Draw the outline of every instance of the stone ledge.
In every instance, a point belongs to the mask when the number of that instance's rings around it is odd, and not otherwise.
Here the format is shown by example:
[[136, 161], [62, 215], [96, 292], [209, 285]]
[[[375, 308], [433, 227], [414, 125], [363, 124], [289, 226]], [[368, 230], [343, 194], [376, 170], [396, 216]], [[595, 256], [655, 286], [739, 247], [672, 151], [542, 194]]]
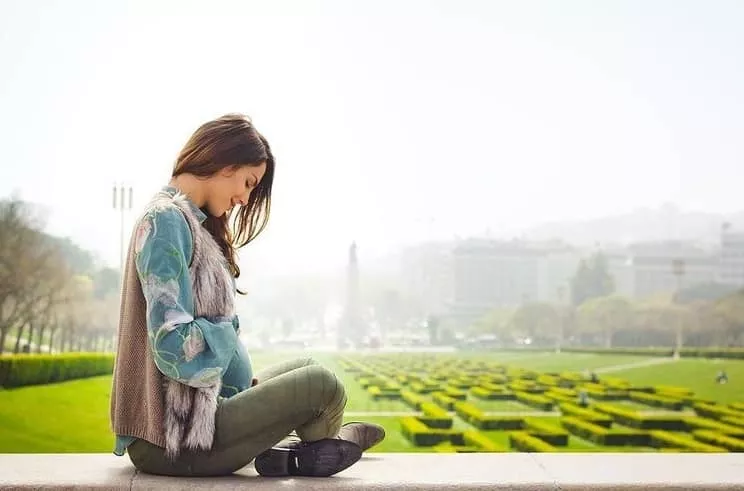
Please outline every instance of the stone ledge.
[[231, 490], [238, 487], [263, 490], [282, 489], [345, 491], [401, 489], [414, 491], [425, 490], [481, 490], [506, 489], [518, 491], [553, 490], [569, 491], [588, 490], [744, 490], [744, 454], [546, 454], [524, 453], [486, 454], [396, 454], [372, 453], [351, 468], [330, 478], [264, 478], [257, 476], [252, 466], [248, 466], [232, 476], [219, 478], [175, 478], [149, 475], [136, 472], [128, 458], [104, 454], [0, 454], [0, 490], [52, 490], [56, 489], [115, 490], [177, 490], [190, 489]]

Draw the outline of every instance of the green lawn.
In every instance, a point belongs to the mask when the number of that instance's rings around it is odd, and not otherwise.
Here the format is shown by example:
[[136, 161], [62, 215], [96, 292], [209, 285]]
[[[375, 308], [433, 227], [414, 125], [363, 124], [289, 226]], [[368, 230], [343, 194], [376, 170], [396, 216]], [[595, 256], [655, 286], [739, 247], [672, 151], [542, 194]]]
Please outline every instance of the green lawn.
[[62, 453], [73, 452], [112, 452], [114, 439], [109, 430], [108, 404], [111, 385], [111, 376], [102, 376], [93, 378], [43, 386], [21, 388], [9, 390], [0, 390], [0, 453], [17, 452], [33, 452], [37, 453], [52, 452]]
[[[108, 416], [111, 376], [105, 376], [57, 384], [0, 391], [0, 453], [15, 452], [112, 452], [113, 438], [110, 433]], [[727, 403], [744, 400], [744, 362], [685, 359], [677, 362], [612, 371], [608, 376], [623, 378], [636, 385], [664, 384], [688, 387], [701, 397]], [[316, 354], [316, 359], [336, 372], [344, 381], [349, 398], [346, 421], [361, 420], [377, 422], [387, 429], [387, 439], [374, 451], [422, 452], [430, 449], [413, 447], [401, 434], [398, 416], [358, 416], [354, 412], [412, 412], [411, 408], [399, 401], [374, 401], [356, 381], [353, 375], [344, 371], [335, 356], [330, 354]], [[490, 354], [466, 353], [461, 359], [497, 361], [511, 366], [541, 371], [576, 371], [591, 370], [646, 361], [645, 357], [581, 354], [497, 353]], [[530, 407], [511, 401], [484, 401], [468, 399], [483, 411], [505, 412], [536, 411]], [[649, 451], [644, 449], [598, 447], [579, 438], [571, 437], [566, 451]], [[270, 364], [293, 358], [299, 355], [288, 353], [283, 355], [257, 353], [252, 357], [256, 371]], [[484, 433], [495, 442], [508, 449], [508, 431], [489, 431]], [[716, 384], [713, 379], [717, 371], [723, 368], [727, 370], [731, 382], [725, 385]], [[634, 403], [625, 403], [636, 409], [654, 410], [654, 408]], [[400, 354], [401, 363], [406, 362], [417, 355]], [[454, 423], [456, 428], [470, 427], [456, 417]], [[542, 419], [558, 424], [557, 418], [548, 416]]]

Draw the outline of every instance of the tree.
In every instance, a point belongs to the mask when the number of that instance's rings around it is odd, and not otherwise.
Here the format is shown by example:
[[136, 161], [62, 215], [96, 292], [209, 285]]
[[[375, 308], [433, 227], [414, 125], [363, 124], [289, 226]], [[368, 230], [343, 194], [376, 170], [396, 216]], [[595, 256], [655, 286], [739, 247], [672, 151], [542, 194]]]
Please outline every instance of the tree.
[[[41, 232], [39, 221], [28, 204], [16, 199], [5, 199], [0, 201], [0, 353], [4, 351], [7, 335], [14, 326], [20, 329], [35, 318], [39, 311], [49, 307], [50, 295], [56, 290], [48, 284], [50, 277], [54, 277], [54, 271], [58, 257], [47, 236]], [[22, 331], [17, 337], [16, 350], [18, 350]]]
[[607, 259], [601, 252], [597, 252], [589, 259], [582, 259], [579, 264], [576, 272], [571, 281], [571, 296], [574, 306], [579, 306], [588, 299], [607, 296], [613, 293], [615, 289], [614, 281], [609, 272]]
[[679, 353], [684, 344], [687, 334], [699, 326], [698, 317], [695, 310], [700, 307], [696, 304], [685, 304], [675, 303], [671, 295], [661, 295], [654, 298], [649, 298], [636, 306], [637, 323], [647, 329], [653, 329], [673, 333], [675, 352]]
[[716, 301], [727, 297], [735, 293], [735, 288], [730, 285], [712, 282], [708, 283], [696, 284], [681, 290], [675, 295], [676, 302], [683, 303], [690, 303], [701, 300], [708, 301]]
[[[50, 346], [57, 340], [59, 352], [64, 351], [68, 348], [73, 349], [79, 349], [82, 344], [82, 340], [88, 327], [94, 318], [93, 301], [93, 280], [89, 277], [82, 274], [70, 277], [63, 290], [61, 302], [55, 312], [56, 321], [52, 326], [52, 331], [50, 335]], [[56, 338], [59, 329], [60, 337]]]
[[503, 308], [497, 308], [490, 311], [475, 321], [470, 327], [469, 334], [474, 335], [491, 334], [498, 335], [503, 338], [512, 333], [512, 319], [515, 313], [515, 309]]
[[535, 303], [528, 303], [518, 308], [511, 320], [511, 325], [517, 334], [528, 337], [539, 342], [548, 340], [553, 341], [558, 340], [561, 320], [559, 313], [554, 305], [547, 303], [537, 302]]
[[608, 296], [591, 298], [580, 305], [577, 310], [577, 315], [580, 328], [582, 331], [592, 333], [601, 333], [604, 339], [604, 346], [608, 348], [612, 347], [612, 341], [614, 333], [629, 326], [633, 318], [633, 308], [631, 302], [627, 298], [617, 295], [610, 295]]
[[713, 314], [719, 322], [725, 337], [725, 341], [727, 345], [734, 345], [741, 344], [744, 333], [744, 292], [737, 292], [714, 303], [712, 310]]
[[436, 316], [429, 316], [426, 321], [426, 325], [429, 335], [430, 345], [434, 346], [439, 343], [439, 339], [440, 319]]

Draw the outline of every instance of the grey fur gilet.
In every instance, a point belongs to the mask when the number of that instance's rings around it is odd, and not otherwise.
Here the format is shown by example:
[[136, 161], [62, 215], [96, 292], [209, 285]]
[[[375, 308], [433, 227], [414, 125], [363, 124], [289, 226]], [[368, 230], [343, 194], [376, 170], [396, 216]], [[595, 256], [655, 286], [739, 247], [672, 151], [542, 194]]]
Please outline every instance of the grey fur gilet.
[[[182, 211], [191, 230], [193, 239], [193, 253], [189, 269], [192, 284], [195, 312], [194, 318], [203, 317], [211, 319], [233, 317], [235, 313], [234, 297], [235, 293], [233, 280], [229, 272], [222, 251], [210, 233], [204, 228], [195, 215], [187, 198], [181, 192], [172, 196], [164, 192], [158, 194], [151, 203], [154, 208], [175, 206]], [[214, 439], [217, 400], [221, 387], [220, 380], [213, 386], [201, 388], [191, 387], [164, 376], [165, 390], [165, 406], [164, 425], [166, 445], [166, 455], [172, 459], [176, 459], [183, 447], [192, 450], [210, 450]]]

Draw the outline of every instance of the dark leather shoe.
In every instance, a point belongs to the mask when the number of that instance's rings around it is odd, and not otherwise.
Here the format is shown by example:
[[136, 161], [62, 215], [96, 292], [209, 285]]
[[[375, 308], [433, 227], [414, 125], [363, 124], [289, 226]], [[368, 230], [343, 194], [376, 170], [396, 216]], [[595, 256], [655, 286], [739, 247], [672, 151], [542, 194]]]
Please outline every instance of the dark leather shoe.
[[361, 447], [362, 451], [365, 451], [384, 440], [385, 436], [385, 431], [383, 427], [372, 423], [360, 422], [350, 422], [343, 425], [340, 430], [338, 437], [341, 439], [350, 441], [355, 443]]
[[360, 460], [362, 453], [361, 448], [355, 442], [339, 439], [325, 439], [313, 442], [293, 442], [284, 446], [276, 446], [258, 455], [255, 460], [254, 466], [259, 475], [269, 477], [293, 476], [324, 477], [331, 476], [344, 470]]

